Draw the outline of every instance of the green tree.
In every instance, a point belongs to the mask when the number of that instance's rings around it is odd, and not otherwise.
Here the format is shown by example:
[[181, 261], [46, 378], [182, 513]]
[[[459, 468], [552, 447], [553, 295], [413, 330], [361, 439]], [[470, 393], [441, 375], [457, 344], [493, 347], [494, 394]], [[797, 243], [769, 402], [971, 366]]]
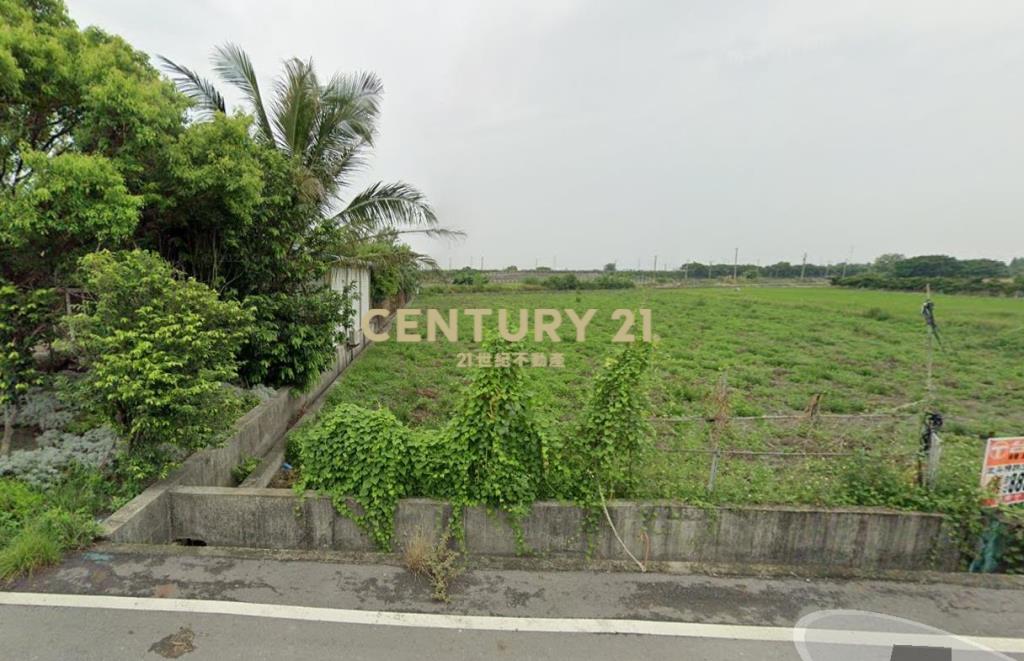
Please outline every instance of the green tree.
[[887, 253], [881, 255], [874, 260], [873, 265], [873, 269], [878, 272], [885, 274], [892, 274], [896, 264], [905, 260], [906, 259], [905, 255], [897, 253]]
[[3, 410], [4, 426], [0, 455], [7, 456], [11, 450], [11, 443], [21, 398], [38, 377], [33, 358], [34, 350], [48, 339], [52, 324], [56, 300], [52, 289], [22, 291], [9, 282], [0, 280], [0, 406]]
[[0, 0], [0, 275], [21, 285], [59, 285], [83, 250], [114, 245], [130, 236], [141, 207], [151, 202], [153, 175], [163, 169], [164, 148], [180, 130], [187, 100], [148, 63], [148, 58], [118, 38], [91, 27], [80, 31], [59, 0]]
[[89, 295], [82, 311], [69, 320], [78, 349], [88, 369], [82, 390], [128, 440], [128, 454], [157, 454], [165, 444], [191, 450], [202, 445], [233, 420], [232, 394], [221, 383], [236, 379], [236, 357], [252, 314], [234, 302], [219, 300], [214, 290], [174, 272], [171, 265], [153, 253], [137, 250], [123, 253], [100, 252], [87, 255], [81, 261], [81, 278]]
[[[236, 88], [246, 101], [255, 118], [254, 131], [258, 140], [279, 150], [297, 165], [299, 190], [304, 199], [317, 205], [326, 221], [363, 236], [372, 236], [384, 230], [403, 228], [434, 234], [441, 233], [434, 211], [417, 189], [405, 183], [376, 183], [356, 194], [338, 211], [334, 211], [355, 173], [364, 167], [366, 154], [372, 147], [377, 128], [383, 87], [378, 77], [372, 73], [336, 74], [324, 83], [319, 79], [311, 62], [293, 58], [285, 62], [283, 74], [276, 79], [270, 104], [265, 102], [253, 64], [247, 54], [236, 45], [227, 44], [215, 49], [213, 59], [214, 69], [223, 81]], [[227, 112], [224, 98], [211, 83], [185, 67], [163, 58], [166, 67], [173, 74], [180, 89], [193, 100], [200, 112], [209, 115]]]
[[1008, 265], [1004, 262], [998, 260], [981, 258], [981, 259], [960, 260], [960, 267], [961, 275], [966, 277], [985, 278], [1001, 278], [1011, 275]]
[[896, 277], [954, 277], [962, 275], [962, 266], [956, 258], [944, 255], [927, 255], [908, 258], [895, 263], [892, 268], [892, 275]]

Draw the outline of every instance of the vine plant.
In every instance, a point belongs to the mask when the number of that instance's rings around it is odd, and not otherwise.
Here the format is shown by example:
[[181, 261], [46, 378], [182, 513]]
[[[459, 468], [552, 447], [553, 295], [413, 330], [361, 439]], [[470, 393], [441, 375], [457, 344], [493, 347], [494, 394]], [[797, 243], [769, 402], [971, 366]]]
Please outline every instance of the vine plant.
[[[600, 485], [607, 485], [616, 495], [630, 493], [636, 480], [633, 468], [649, 444], [648, 405], [641, 378], [650, 362], [651, 346], [640, 343], [628, 346], [619, 356], [608, 361], [597, 381], [576, 440], [560, 446], [547, 440], [543, 425], [533, 415], [524, 369], [515, 364], [476, 370], [448, 424], [442, 430], [411, 430], [386, 410], [368, 410], [352, 404], [341, 404], [323, 413], [315, 424], [297, 430], [290, 441], [303, 471], [295, 487], [299, 493], [311, 488], [329, 494], [336, 509], [358, 523], [383, 550], [391, 550], [395, 509], [402, 496], [417, 495], [449, 500], [454, 508], [449, 527], [456, 540], [462, 541], [461, 512], [465, 506], [483, 505], [506, 513], [515, 533], [519, 552], [525, 551], [521, 521], [536, 500], [545, 497], [568, 499], [595, 510], [601, 498]], [[523, 349], [519, 345], [489, 337], [483, 347], [486, 352], [515, 354]]]

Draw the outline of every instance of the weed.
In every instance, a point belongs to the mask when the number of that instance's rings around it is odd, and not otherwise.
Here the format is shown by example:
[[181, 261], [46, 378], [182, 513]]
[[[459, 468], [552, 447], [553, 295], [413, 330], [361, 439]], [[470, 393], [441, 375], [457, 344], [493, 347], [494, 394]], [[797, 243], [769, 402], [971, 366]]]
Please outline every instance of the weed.
[[407, 541], [404, 552], [405, 567], [412, 572], [427, 577], [431, 582], [434, 589], [433, 599], [446, 603], [450, 601], [450, 588], [453, 580], [463, 571], [458, 565], [459, 554], [452, 546], [452, 529], [450, 525], [445, 527], [444, 531], [436, 543], [432, 542], [423, 531], [419, 530]]
[[247, 456], [235, 467], [232, 470], [232, 475], [235, 485], [239, 485], [246, 480], [259, 465], [261, 461], [260, 457], [251, 456]]

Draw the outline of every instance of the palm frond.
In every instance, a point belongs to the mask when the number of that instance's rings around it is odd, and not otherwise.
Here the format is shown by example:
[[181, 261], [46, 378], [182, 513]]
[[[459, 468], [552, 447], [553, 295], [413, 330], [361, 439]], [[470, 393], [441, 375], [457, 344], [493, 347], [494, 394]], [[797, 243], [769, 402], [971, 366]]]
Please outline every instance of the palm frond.
[[414, 229], [388, 230], [386, 232], [366, 237], [369, 240], [378, 240], [390, 236], [395, 238], [406, 235], [420, 235], [432, 238], [444, 238], [452, 241], [466, 237], [466, 233], [460, 230], [456, 230], [440, 227], [428, 227], [430, 228]]
[[331, 129], [338, 128], [347, 135], [356, 136], [370, 145], [373, 144], [383, 91], [383, 83], [373, 72], [361, 72], [354, 74], [335, 74], [323, 88], [321, 94], [325, 111], [325, 127]]
[[[320, 111], [320, 90], [313, 68], [312, 62], [305, 62], [293, 57], [285, 62], [283, 75], [276, 80], [274, 86], [274, 98], [271, 104], [271, 116], [281, 146], [288, 155], [304, 157], [310, 141], [310, 136]], [[307, 165], [306, 159], [302, 158], [303, 165]]]
[[333, 218], [336, 223], [347, 226], [363, 236], [368, 236], [389, 229], [412, 228], [433, 228], [437, 226], [437, 216], [423, 194], [415, 188], [402, 182], [386, 184], [378, 182], [357, 195], [351, 200], [347, 207]]
[[330, 189], [330, 197], [335, 197], [348, 179], [348, 175], [364, 166], [363, 153], [371, 147], [376, 133], [376, 124], [380, 109], [380, 97], [383, 88], [378, 78], [374, 74], [365, 73], [353, 75], [336, 75], [319, 90], [319, 109], [303, 157], [303, 162], [310, 168], [320, 173], [323, 180], [331, 184], [325, 187]]
[[178, 64], [163, 56], [158, 55], [157, 59], [162, 63], [164, 70], [171, 74], [171, 78], [178, 90], [187, 96], [192, 102], [201, 115], [208, 116], [216, 112], [226, 112], [226, 105], [223, 97], [215, 87], [206, 79], [198, 75], [195, 71]]
[[273, 133], [260, 92], [257, 77], [251, 61], [247, 54], [235, 44], [229, 43], [216, 47], [212, 59], [215, 70], [224, 81], [233, 85], [241, 91], [251, 106], [257, 120], [257, 130], [263, 139], [271, 143], [275, 142]]

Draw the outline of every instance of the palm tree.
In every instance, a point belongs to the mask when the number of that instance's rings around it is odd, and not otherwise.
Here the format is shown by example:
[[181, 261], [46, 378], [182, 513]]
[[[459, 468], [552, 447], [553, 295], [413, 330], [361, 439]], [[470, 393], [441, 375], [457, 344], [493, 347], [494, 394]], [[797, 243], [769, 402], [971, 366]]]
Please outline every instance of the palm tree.
[[[367, 240], [407, 233], [452, 236], [461, 233], [439, 228], [435, 213], [421, 192], [407, 183], [376, 183], [354, 196], [344, 205], [340, 204], [351, 175], [366, 165], [365, 156], [373, 145], [383, 88], [380, 79], [374, 73], [336, 74], [326, 83], [320, 83], [311, 62], [293, 58], [285, 61], [283, 74], [275, 80], [269, 106], [264, 102], [252, 62], [246, 53], [233, 43], [215, 48], [212, 59], [215, 71], [222, 80], [238, 89], [253, 113], [256, 139], [277, 149], [294, 161], [299, 173], [299, 190], [305, 201], [315, 203], [323, 219], [334, 224], [351, 238]], [[200, 117], [226, 112], [225, 100], [213, 85], [190, 69], [160, 57], [179, 89], [191, 99]]]

